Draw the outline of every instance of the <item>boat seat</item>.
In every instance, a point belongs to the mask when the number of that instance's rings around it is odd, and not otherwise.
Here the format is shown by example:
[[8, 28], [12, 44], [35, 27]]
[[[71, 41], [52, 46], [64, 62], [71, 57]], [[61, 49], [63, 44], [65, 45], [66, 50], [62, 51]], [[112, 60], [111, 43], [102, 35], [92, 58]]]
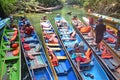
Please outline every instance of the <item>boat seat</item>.
[[71, 34], [66, 32], [64, 33], [60, 33], [60, 35], [69, 35]]
[[35, 69], [47, 67], [47, 64], [40, 64], [32, 66], [31, 65], [31, 69]]
[[88, 35], [88, 33], [82, 33], [82, 35]]
[[47, 28], [41, 28], [44, 30], [51, 30], [51, 27]]
[[39, 55], [43, 53], [41, 52], [36, 52], [34, 48], [30, 49], [29, 51], [25, 51], [28, 53], [34, 55]]
[[13, 32], [7, 32], [6, 34], [10, 36], [11, 36], [15, 33]]
[[87, 40], [93, 40], [93, 37], [84, 36], [84, 39]]
[[54, 51], [60, 51], [62, 49], [60, 48], [49, 48], [52, 49]]
[[76, 40], [76, 38], [64, 38], [61, 40]]
[[111, 62], [110, 63], [109, 59], [103, 59], [109, 68], [114, 71], [115, 67], [116, 66], [113, 66]]
[[58, 44], [46, 43], [47, 46], [61, 46]]
[[65, 29], [58, 29], [62, 32], [67, 32], [69, 30]]
[[55, 32], [51, 31], [46, 31], [47, 34], [53, 34]]
[[58, 27], [58, 29], [68, 29], [68, 27]]
[[120, 62], [119, 64], [113, 59], [109, 59], [109, 60], [113, 65], [117, 67], [118, 65], [119, 67]]
[[6, 57], [12, 57], [13, 56], [12, 51], [6, 51]]
[[94, 62], [93, 61], [89, 61], [91, 62], [84, 64], [80, 64], [81, 67], [90, 66], [90, 67], [94, 66]]
[[64, 62], [59, 62], [59, 66], [56, 66], [55, 69], [57, 73], [57, 75], [67, 75], [68, 73], [72, 68], [71, 66], [67, 66]]
[[31, 69], [34, 69], [43, 68], [47, 66], [48, 65], [44, 62], [43, 61], [41, 56], [33, 56], [36, 57], [32, 60], [30, 60]]
[[57, 56], [57, 59], [60, 60], [66, 60], [68, 58], [65, 56]]

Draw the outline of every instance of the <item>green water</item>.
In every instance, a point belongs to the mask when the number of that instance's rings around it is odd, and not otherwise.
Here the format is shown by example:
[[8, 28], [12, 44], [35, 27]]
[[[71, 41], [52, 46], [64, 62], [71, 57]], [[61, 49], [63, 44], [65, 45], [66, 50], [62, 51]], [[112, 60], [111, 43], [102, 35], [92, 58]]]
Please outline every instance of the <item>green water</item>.
[[[53, 12], [48, 14], [46, 13], [30, 13], [26, 14], [26, 15], [34, 27], [36, 31], [40, 38], [41, 36], [41, 31], [40, 24], [40, 20], [45, 14], [50, 21], [54, 28], [56, 29], [55, 25], [54, 18], [56, 15], [57, 14], [61, 14], [70, 24], [71, 22], [71, 18], [75, 15], [76, 15], [80, 18], [83, 16], [85, 16], [85, 11], [83, 9], [76, 7], [76, 8], [69, 5], [67, 5], [62, 8], [62, 9], [54, 11]], [[69, 15], [66, 13], [71, 12], [72, 12], [72, 15]]]

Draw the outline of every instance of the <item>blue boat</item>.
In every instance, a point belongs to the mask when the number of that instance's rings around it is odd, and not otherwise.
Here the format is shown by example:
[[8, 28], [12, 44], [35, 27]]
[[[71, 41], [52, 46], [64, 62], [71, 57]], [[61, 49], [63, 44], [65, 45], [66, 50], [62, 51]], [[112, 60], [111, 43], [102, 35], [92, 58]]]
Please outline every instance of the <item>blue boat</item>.
[[[120, 59], [119, 61], [120, 57], [119, 51], [120, 52], [119, 50], [115, 50], [115, 46], [117, 38], [116, 37], [113, 33], [112, 35], [112, 31], [109, 29], [108, 28], [111, 28], [107, 26], [108, 27], [105, 33], [104, 36], [104, 42], [103, 40], [101, 44], [101, 48], [100, 52], [98, 52], [95, 50], [95, 46], [94, 46], [91, 44], [90, 43], [94, 40], [93, 39], [92, 36], [88, 38], [88, 35], [83, 35], [81, 32], [81, 34], [88, 43], [89, 44], [90, 44], [90, 45], [94, 50], [99, 57], [103, 61], [105, 65], [107, 65], [109, 70], [109, 74], [112, 74], [111, 77], [114, 77], [113, 80], [117, 80], [118, 79], [119, 80], [120, 78], [119, 74], [120, 76]], [[88, 19], [85, 17], [83, 17], [83, 19], [88, 26]], [[104, 47], [106, 50], [106, 55], [108, 53], [109, 54], [108, 57], [105, 55], [103, 55], [104, 51]]]
[[[49, 62], [50, 62], [52, 66], [54, 71], [57, 78], [54, 80], [78, 80], [78, 78], [79, 76], [77, 75], [76, 74], [72, 64], [71, 65], [71, 61], [69, 59], [68, 55], [67, 55], [63, 46], [61, 43], [61, 42], [58, 37], [54, 30], [54, 29], [49, 20], [41, 20], [40, 24], [42, 29], [43, 35], [44, 39], [43, 37], [43, 42], [45, 46], [46, 51], [46, 55], [48, 55], [50, 60]], [[81, 78], [79, 78], [79, 79], [83, 79]]]
[[[27, 67], [29, 71], [30, 76], [32, 76], [27, 80], [54, 80], [52, 73], [51, 75], [52, 71], [50, 65], [47, 58], [45, 54], [45, 52], [43, 48], [42, 44], [38, 37], [38, 36], [35, 31], [34, 29], [30, 35], [29, 33], [29, 35], [24, 32], [27, 30], [23, 29], [24, 26], [30, 24], [29, 26], [31, 26], [30, 22], [28, 21], [30, 20], [24, 19], [26, 21], [22, 22], [23, 20], [22, 18], [19, 22], [20, 33], [21, 41], [22, 48], [22, 52], [24, 55], [25, 60]], [[26, 24], [23, 23], [25, 22]]]
[[0, 30], [4, 27], [6, 23], [10, 18], [5, 18], [7, 19], [0, 20]]
[[3, 27], [4, 28], [6, 24], [9, 19], [10, 18], [5, 18], [7, 19], [0, 20], [0, 38], [1, 36], [3, 31]]
[[62, 42], [66, 48], [66, 49], [69, 53], [70, 56], [73, 63], [76, 67], [78, 72], [79, 72], [79, 75], [82, 75], [83, 79], [86, 80], [110, 80], [108, 76], [102, 67], [100, 62], [99, 61], [99, 60], [94, 53], [94, 52], [91, 48], [91, 47], [87, 45], [87, 44], [76, 32], [73, 28], [73, 27], [69, 25], [67, 21], [61, 16], [60, 15], [55, 17], [55, 22], [57, 26], [58, 30], [58, 33], [62, 41]]

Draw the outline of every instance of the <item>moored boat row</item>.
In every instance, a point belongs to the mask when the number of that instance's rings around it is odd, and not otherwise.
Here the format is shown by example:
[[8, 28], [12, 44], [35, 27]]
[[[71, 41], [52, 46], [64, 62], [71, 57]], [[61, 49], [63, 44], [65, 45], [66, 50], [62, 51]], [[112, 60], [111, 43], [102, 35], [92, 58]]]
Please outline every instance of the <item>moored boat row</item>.
[[24, 55], [24, 56], [26, 63], [28, 69], [31, 77], [30, 76], [29, 80], [54, 80], [53, 77], [49, 62], [48, 61], [47, 56], [46, 58], [45, 52], [43, 48], [42, 44], [38, 37], [38, 36], [35, 31], [33, 27], [29, 21], [30, 20], [28, 20], [24, 18], [20, 19], [19, 21], [20, 35], [22, 48], [22, 52]]
[[[17, 23], [13, 21], [14, 22], [9, 22], [9, 25], [5, 26], [4, 32], [2, 38], [0, 50], [0, 79], [3, 80], [7, 80], [5, 79], [12, 80], [21, 80], [21, 52], [24, 56], [25, 60], [30, 76], [27, 80], [78, 80], [98, 80], [96, 79], [104, 80], [108, 80], [113, 79], [111, 80], [119, 79], [119, 63], [118, 65], [119, 59], [114, 55], [110, 55], [110, 58], [102, 58], [106, 56], [101, 56], [101, 53], [96, 51], [94, 48], [96, 44], [91, 44], [93, 39], [93, 38], [87, 35], [90, 30], [89, 29], [90, 27], [86, 28], [88, 29], [86, 33], [83, 34], [77, 30], [80, 28], [74, 28], [68, 24], [68, 23], [62, 16], [58, 15], [55, 19], [55, 23], [57, 27], [58, 31], [58, 36], [56, 33], [53, 26], [51, 24], [49, 20], [40, 20], [40, 26], [42, 30], [43, 42], [43, 44], [40, 40], [32, 25], [31, 24], [28, 19], [22, 17], [19, 21], [19, 27], [17, 27]], [[106, 46], [103, 42], [101, 48], [105, 48]], [[83, 24], [79, 19], [80, 24], [82, 25]], [[104, 53], [105, 51], [100, 50]], [[110, 42], [109, 47], [111, 44]]]
[[[119, 40], [119, 30], [116, 29], [106, 24], [106, 31], [104, 35], [104, 41], [113, 52], [115, 55], [118, 55], [116, 56], [120, 58], [120, 54], [118, 53], [120, 53], [119, 48], [120, 50], [120, 46], [118, 45], [120, 45]], [[85, 17], [83, 17], [83, 19], [87, 25], [89, 25], [88, 21], [90, 21]], [[94, 27], [95, 27], [95, 26], [94, 25]], [[118, 39], [118, 40], [117, 41], [117, 39]]]
[[63, 17], [59, 15], [60, 16], [55, 17], [55, 24], [57, 25], [58, 33], [62, 41], [62, 42], [66, 48], [66, 49], [69, 53], [70, 56], [73, 63], [76, 67], [78, 72], [79, 72], [79, 75], [82, 75], [83, 79], [86, 80], [98, 80], [96, 79], [105, 80], [109, 80], [109, 78], [106, 73], [103, 69], [99, 60], [96, 56], [94, 52], [86, 43], [76, 32], [68, 23]]
[[[110, 75], [111, 73], [111, 78], [112, 76], [114, 80], [117, 80], [115, 79], [119, 80], [119, 75], [118, 77], [119, 73], [119, 58], [115, 55], [113, 53], [111, 50], [111, 49], [108, 48], [104, 42], [104, 40], [101, 44], [101, 49], [102, 50], [98, 51], [94, 48], [97, 46], [94, 46], [94, 37], [88, 34], [92, 33], [89, 31], [84, 33], [80, 31], [77, 27], [78, 26], [74, 26], [74, 27], [79, 34], [80, 35], [81, 35], [92, 48], [102, 61], [105, 65], [107, 65], [108, 68], [105, 69], [108, 69], [109, 73]], [[84, 16], [83, 21], [84, 19], [87, 24], [88, 22], [88, 18], [87, 20]], [[84, 25], [83, 26], [83, 27], [87, 27], [83, 24], [80, 20], [80, 24]]]
[[41, 20], [40, 24], [41, 24], [42, 31], [44, 39], [43, 37], [43, 41], [47, 52], [46, 51], [46, 55], [48, 55], [50, 60], [49, 62], [50, 62], [53, 68], [54, 74], [56, 75], [56, 79], [54, 80], [78, 80], [79, 76], [77, 76], [73, 67], [70, 60], [69, 59], [69, 58], [65, 50], [58, 37], [54, 30], [54, 29], [49, 20]]

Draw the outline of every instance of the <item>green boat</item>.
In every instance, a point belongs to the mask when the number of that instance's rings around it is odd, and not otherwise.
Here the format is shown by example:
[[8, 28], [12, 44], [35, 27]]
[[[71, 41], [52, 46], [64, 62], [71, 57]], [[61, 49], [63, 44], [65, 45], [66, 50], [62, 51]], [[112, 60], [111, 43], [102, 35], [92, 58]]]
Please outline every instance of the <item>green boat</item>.
[[17, 22], [11, 18], [5, 26], [2, 37], [1, 41], [0, 52], [0, 80], [21, 80], [21, 57], [20, 44], [20, 40], [18, 31]]

